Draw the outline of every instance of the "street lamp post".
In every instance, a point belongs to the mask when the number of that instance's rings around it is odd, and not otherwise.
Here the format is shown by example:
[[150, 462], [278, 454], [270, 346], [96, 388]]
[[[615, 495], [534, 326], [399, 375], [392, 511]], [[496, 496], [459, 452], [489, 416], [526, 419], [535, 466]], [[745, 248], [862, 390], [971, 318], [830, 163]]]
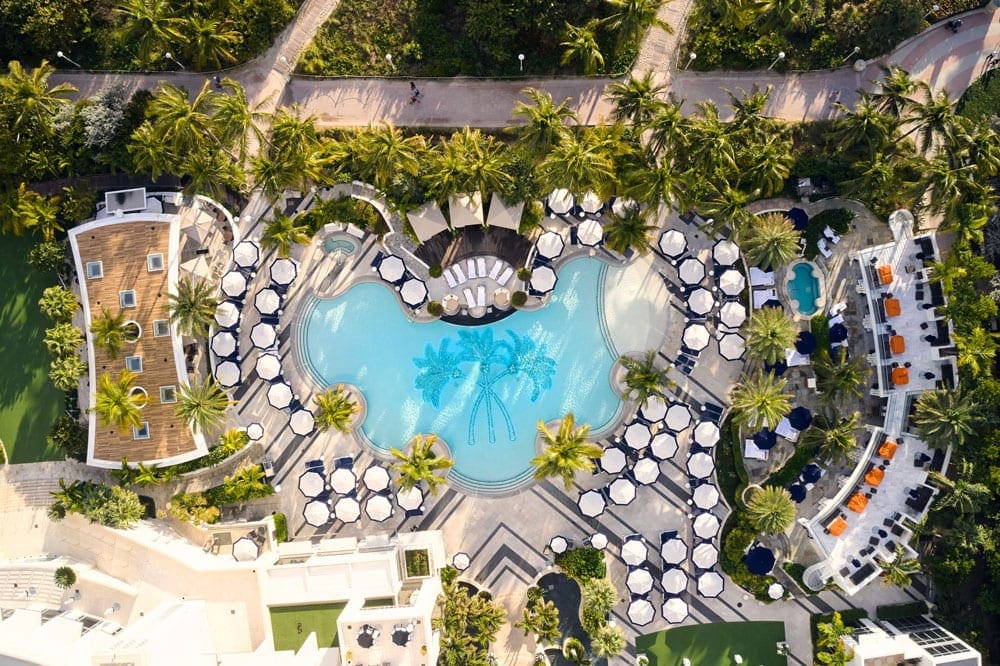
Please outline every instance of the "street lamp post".
[[688, 59], [683, 68], [685, 70], [687, 70], [691, 63], [697, 58], [697, 54], [693, 52], [689, 53]]
[[286, 56], [282, 55], [279, 59], [282, 63], [286, 69], [289, 75], [292, 75], [293, 69]]
[[519, 53], [517, 57], [518, 57], [519, 63], [519, 71], [523, 73], [523, 66], [525, 58], [525, 54], [523, 53]]
[[930, 10], [924, 16], [925, 20], [928, 16], [935, 15], [936, 15], [939, 10], [940, 10], [940, 6], [936, 4], [933, 4]]
[[846, 63], [848, 59], [858, 54], [861, 50], [859, 46], [855, 46], [850, 53], [845, 56], [840, 63]]
[[774, 61], [769, 65], [768, 70], [772, 70], [778, 62], [782, 61], [785, 57], [785, 52], [780, 51]]
[[388, 63], [390, 70], [394, 72], [395, 71], [395, 67], [393, 61], [393, 57], [391, 53], [386, 53], [385, 58]]
[[83, 68], [80, 64], [66, 56], [63, 51], [59, 50], [57, 53], [57, 57], [67, 61], [78, 68]]
[[177, 64], [182, 70], [186, 70], [186, 67], [179, 61], [169, 52], [164, 53], [164, 59], [169, 60]]

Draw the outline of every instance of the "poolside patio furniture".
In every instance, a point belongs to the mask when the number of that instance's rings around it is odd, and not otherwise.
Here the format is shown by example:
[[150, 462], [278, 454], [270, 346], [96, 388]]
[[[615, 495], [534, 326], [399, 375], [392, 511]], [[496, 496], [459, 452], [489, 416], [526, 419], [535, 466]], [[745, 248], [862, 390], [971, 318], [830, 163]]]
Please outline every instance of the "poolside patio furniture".
[[324, 492], [326, 481], [321, 471], [309, 470], [300, 475], [298, 482], [298, 487], [301, 493], [307, 497], [316, 497]]
[[486, 223], [490, 227], [496, 227], [509, 229], [516, 232], [519, 228], [524, 206], [523, 201], [514, 205], [510, 205], [495, 193], [493, 193], [490, 202]]
[[697, 288], [691, 292], [687, 299], [687, 306], [690, 311], [698, 315], [706, 315], [711, 311], [715, 304], [715, 299], [711, 292], [704, 288]]
[[298, 264], [295, 260], [288, 258], [280, 258], [272, 263], [269, 272], [271, 281], [277, 285], [288, 286], [294, 281], [298, 273]]
[[837, 516], [826, 528], [832, 536], [837, 537], [843, 534], [846, 530], [848, 526], [847, 522], [843, 517]]
[[569, 547], [569, 542], [565, 537], [558, 535], [553, 537], [548, 544], [549, 549], [556, 554], [561, 554], [567, 551]]
[[889, 338], [889, 350], [894, 355], [899, 355], [905, 353], [906, 349], [906, 345], [905, 338], [900, 335], [891, 335]]
[[655, 616], [655, 610], [652, 604], [649, 600], [643, 598], [639, 598], [631, 601], [627, 611], [630, 622], [635, 626], [644, 626], [652, 622]]
[[217, 307], [214, 317], [217, 324], [223, 328], [234, 328], [239, 322], [240, 310], [233, 301], [223, 300]]
[[405, 274], [405, 265], [402, 259], [395, 255], [388, 255], [379, 262], [377, 270], [380, 277], [385, 281], [394, 284], [401, 281]]
[[260, 545], [248, 536], [245, 536], [238, 539], [233, 543], [232, 550], [232, 554], [235, 560], [239, 562], [247, 562], [256, 560], [260, 553]]
[[824, 237], [817, 240], [817, 248], [821, 255], [827, 258], [831, 257], [833, 253], [831, 249], [827, 246], [827, 241]]
[[512, 276], [514, 272], [512, 267], [508, 266], [500, 273], [497, 279], [498, 285], [505, 286]]
[[553, 259], [558, 257], [562, 254], [565, 244], [563, 237], [559, 233], [552, 231], [547, 231], [541, 235], [537, 241], [535, 246], [539, 256], [549, 259]]
[[718, 425], [711, 421], [702, 420], [695, 426], [693, 437], [695, 442], [701, 446], [709, 448], [715, 445], [720, 440], [720, 433]]
[[412, 228], [421, 244], [438, 233], [449, 230], [448, 223], [436, 201], [431, 200], [418, 208], [406, 214]]
[[843, 323], [837, 323], [829, 327], [829, 338], [831, 343], [842, 342], [847, 340], [849, 331]]
[[282, 382], [273, 384], [267, 389], [267, 399], [269, 404], [276, 409], [285, 409], [290, 406], [294, 397], [291, 388], [287, 383]]
[[759, 309], [773, 301], [779, 304], [777, 293], [776, 289], [770, 288], [772, 289], [757, 289], [752, 291], [752, 301], [754, 309]]
[[598, 550], [604, 550], [607, 546], [609, 542], [608, 538], [604, 533], [597, 532], [590, 537], [589, 542], [590, 546]]
[[805, 355], [810, 355], [815, 351], [817, 344], [817, 340], [814, 334], [810, 331], [800, 331], [797, 336], [794, 346], [799, 353]]
[[664, 570], [661, 576], [661, 585], [665, 594], [680, 594], [685, 591], [688, 583], [688, 578], [686, 572], [680, 568], [675, 567]]
[[886, 297], [883, 302], [887, 317], [897, 317], [901, 315], [901, 303], [898, 298]]
[[768, 597], [773, 600], [779, 600], [784, 596], [785, 592], [785, 588], [781, 584], [776, 582], [770, 585], [767, 590]]
[[403, 301], [407, 304], [414, 307], [419, 306], [426, 301], [428, 294], [426, 284], [422, 281], [416, 278], [412, 278], [405, 281], [400, 290], [400, 294]]
[[251, 441], [258, 441], [263, 438], [264, 432], [263, 426], [257, 422], [253, 422], [248, 425], [246, 429], [247, 435]]
[[452, 559], [452, 565], [459, 571], [465, 571], [471, 565], [471, 559], [467, 552], [459, 552], [454, 555]]
[[817, 463], [810, 463], [803, 468], [801, 477], [804, 483], [815, 483], [821, 479], [825, 471]]
[[689, 615], [688, 605], [685, 601], [678, 597], [673, 597], [666, 600], [662, 605], [661, 612], [664, 619], [671, 624], [677, 624], [683, 622]]
[[380, 633], [373, 625], [366, 624], [361, 627], [356, 637], [356, 640], [359, 646], [366, 649], [369, 649], [373, 647], [380, 634]]
[[451, 268], [455, 276], [456, 280], [459, 285], [463, 284], [468, 280], [462, 269], [460, 265], [456, 263]]
[[768, 459], [768, 451], [759, 449], [754, 443], [753, 439], [744, 439], [744, 449], [743, 458], [765, 461]]
[[578, 240], [581, 245], [593, 247], [598, 245], [602, 242], [604, 235], [604, 231], [599, 221], [595, 219], [587, 219], [580, 224], [576, 231]]
[[552, 291], [556, 285], [557, 279], [554, 269], [549, 266], [542, 266], [533, 270], [530, 281], [530, 286], [533, 290], [543, 294]]
[[397, 504], [406, 511], [416, 510], [422, 507], [424, 500], [423, 493], [419, 487], [414, 487], [407, 490], [401, 490], [397, 492], [396, 497]]
[[714, 537], [718, 534], [721, 524], [719, 518], [713, 514], [707, 512], [698, 515], [694, 520], [693, 525], [693, 530], [696, 536], [703, 539], [710, 539]]
[[348, 468], [338, 468], [333, 471], [330, 478], [330, 484], [334, 492], [344, 495], [356, 490], [357, 478], [352, 469]]
[[351, 523], [355, 522], [360, 518], [361, 512], [360, 504], [355, 497], [345, 496], [338, 499], [334, 506], [333, 511], [335, 517], [345, 523]]
[[246, 293], [247, 287], [247, 277], [238, 271], [230, 271], [223, 276], [221, 282], [221, 290], [227, 297], [239, 299]]
[[769, 450], [774, 447], [777, 442], [777, 436], [775, 432], [765, 427], [760, 431], [753, 435], [754, 444], [761, 450]]
[[258, 312], [263, 315], [274, 315], [279, 312], [282, 304], [281, 296], [272, 288], [266, 288], [257, 292], [254, 298], [254, 305]]
[[391, 637], [393, 644], [402, 647], [407, 646], [412, 639], [413, 625], [397, 625], [393, 630]]
[[876, 271], [880, 285], [884, 286], [892, 283], [894, 278], [892, 267], [888, 265], [878, 265]]
[[709, 510], [715, 507], [720, 502], [720, 495], [717, 488], [711, 484], [705, 483], [697, 487], [692, 494], [692, 498], [694, 505], [700, 509]]
[[880, 485], [885, 475], [884, 470], [880, 468], [875, 468], [865, 473], [865, 482], [872, 486], [876, 487]]
[[635, 568], [628, 572], [626, 579], [626, 587], [632, 594], [639, 595], [645, 595], [652, 591], [654, 580], [652, 575], [647, 568]]
[[812, 411], [801, 405], [792, 409], [787, 416], [790, 425], [798, 431], [802, 431], [806, 429], [811, 425], [813, 418]]
[[372, 520], [376, 522], [383, 522], [393, 515], [392, 504], [389, 498], [383, 495], [373, 494], [368, 497], [365, 504], [365, 514]]
[[681, 231], [674, 229], [663, 231], [658, 241], [658, 246], [661, 252], [666, 256], [673, 259], [680, 257], [687, 249], [688, 245], [686, 237]]
[[636, 498], [636, 485], [631, 481], [624, 478], [619, 478], [612, 482], [608, 488], [608, 496], [613, 503], [619, 505], [628, 505]]
[[237, 348], [237, 341], [235, 336], [230, 331], [222, 331], [215, 334], [212, 338], [210, 345], [212, 351], [218, 358], [227, 358], [236, 354]]
[[300, 436], [307, 436], [313, 433], [315, 429], [315, 418], [313, 413], [309, 409], [302, 408], [292, 412], [289, 419], [289, 426], [293, 433]]
[[679, 565], [685, 561], [687, 557], [687, 545], [674, 532], [672, 536], [664, 537], [668, 532], [661, 535], [661, 541], [660, 554], [665, 564], [672, 565]]
[[634, 422], [627, 425], [622, 437], [622, 441], [630, 448], [634, 450], [642, 450], [648, 446], [652, 438], [652, 433], [648, 425], [640, 422]]
[[388, 470], [384, 467], [377, 465], [372, 465], [366, 469], [362, 476], [363, 483], [368, 490], [372, 492], [379, 493], [383, 492], [389, 488], [390, 480], [390, 476]]
[[478, 308], [486, 308], [486, 293], [484, 284], [479, 284], [476, 288], [476, 304]]
[[706, 272], [704, 264], [698, 259], [693, 257], [689, 257], [681, 262], [678, 266], [678, 274], [682, 284], [691, 286], [699, 284], [706, 277]]
[[768, 575], [774, 567], [775, 563], [775, 557], [772, 550], [759, 545], [750, 548], [744, 558], [745, 564], [750, 572], [757, 575]]
[[743, 275], [738, 271], [734, 269], [728, 269], [722, 273], [718, 280], [719, 288], [724, 294], [732, 296], [737, 296], [742, 293], [746, 286], [746, 281]]
[[621, 556], [626, 565], [633, 566], [638, 566], [646, 562], [648, 557], [648, 549], [644, 539], [639, 535], [629, 535], [624, 539], [621, 551]]
[[667, 406], [663, 399], [658, 396], [650, 396], [645, 402], [640, 405], [639, 410], [639, 415], [647, 421], [652, 423], [662, 420], [666, 414]]
[[788, 487], [790, 495], [793, 501], [797, 503], [804, 501], [807, 495], [807, 488], [802, 483], [795, 483]]
[[695, 478], [708, 478], [715, 471], [715, 465], [713, 460], [709, 454], [702, 452], [698, 452], [689, 456], [687, 463], [688, 472]]
[[578, 507], [582, 515], [593, 518], [602, 514], [606, 508], [606, 501], [604, 496], [598, 490], [588, 490], [580, 494], [578, 501]]
[[600, 213], [604, 206], [604, 201], [594, 192], [588, 190], [576, 203], [583, 213], [594, 215]]
[[721, 266], [733, 266], [739, 260], [740, 254], [740, 249], [735, 243], [729, 240], [720, 240], [713, 246], [712, 255], [715, 262]]
[[459, 297], [453, 293], [446, 293], [441, 300], [445, 314], [452, 315], [458, 312], [462, 306]]
[[258, 244], [252, 240], [243, 240], [235, 246], [232, 252], [233, 260], [236, 265], [240, 267], [247, 268], [256, 266], [260, 256], [260, 249]]
[[655, 460], [662, 461], [670, 459], [676, 454], [678, 447], [675, 435], [669, 432], [660, 432], [652, 437], [649, 448], [649, 453]]
[[281, 362], [279, 357], [273, 353], [265, 353], [258, 356], [255, 365], [256, 372], [260, 378], [266, 381], [275, 381], [281, 374]]
[[560, 188], [556, 188], [547, 198], [546, 203], [551, 212], [557, 215], [564, 215], [569, 213], [574, 206], [574, 200], [573, 196], [568, 189]]
[[239, 384], [241, 380], [241, 370], [239, 365], [235, 362], [231, 360], [227, 360], [218, 364], [215, 369], [215, 377], [219, 384], [224, 388], [230, 388]]
[[750, 267], [750, 282], [752, 287], [768, 287], [774, 285], [774, 271], [764, 271], [757, 267]]
[[650, 457], [643, 457], [636, 462], [632, 470], [632, 474], [636, 481], [641, 485], [652, 485], [658, 480], [660, 473], [660, 469], [657, 461]]
[[890, 461], [894, 456], [899, 446], [895, 441], [887, 440], [881, 444], [878, 450], [878, 455]]
[[705, 541], [695, 546], [692, 550], [691, 560], [694, 565], [699, 569], [705, 570], [715, 566], [718, 562], [719, 558], [719, 551], [710, 541]]
[[702, 574], [698, 577], [697, 586], [698, 593], [702, 596], [708, 598], [714, 598], [719, 596], [724, 588], [724, 581], [721, 575], [714, 571], [710, 571]]
[[612, 474], [618, 474], [625, 468], [627, 460], [624, 451], [616, 446], [611, 446], [604, 449], [604, 453], [600, 459], [600, 468], [605, 472]]
[[330, 520], [331, 513], [330, 508], [325, 500], [314, 500], [307, 503], [303, 509], [303, 516], [306, 523], [315, 527], [321, 527], [327, 524]]
[[909, 384], [909, 372], [907, 368], [903, 367], [893, 368], [891, 375], [893, 386], [903, 386]]
[[251, 330], [250, 338], [254, 347], [265, 350], [273, 347], [277, 340], [277, 331], [274, 325], [263, 323], [256, 323]]
[[708, 345], [710, 337], [708, 330], [704, 324], [694, 323], [687, 326], [684, 330], [682, 338], [683, 343], [689, 348], [698, 351], [705, 349]]
[[719, 351], [721, 356], [726, 359], [732, 361], [740, 360], [744, 355], [746, 348], [746, 341], [741, 335], [734, 333], [726, 333], [719, 341]]
[[465, 287], [462, 291], [464, 297], [466, 306], [471, 309], [476, 307], [476, 302], [474, 294], [471, 288]]
[[722, 324], [732, 329], [738, 329], [746, 320], [746, 309], [742, 304], [736, 301], [727, 301], [720, 307], [719, 317]]
[[690, 426], [692, 419], [690, 411], [686, 404], [675, 402], [669, 406], [664, 420], [668, 428], [673, 432], [678, 433], [684, 430]]
[[866, 496], [860, 493], [854, 493], [848, 501], [847, 508], [856, 513], [863, 513], [867, 507], [868, 499]]

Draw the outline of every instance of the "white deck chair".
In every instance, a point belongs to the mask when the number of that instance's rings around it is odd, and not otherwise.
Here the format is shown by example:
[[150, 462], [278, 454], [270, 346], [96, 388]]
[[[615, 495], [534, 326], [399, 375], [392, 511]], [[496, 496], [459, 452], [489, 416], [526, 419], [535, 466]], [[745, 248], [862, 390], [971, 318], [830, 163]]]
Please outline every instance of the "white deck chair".
[[472, 279], [479, 277], [478, 273], [477, 275], [475, 260], [471, 258], [467, 260], [467, 270], [469, 278]]
[[799, 431], [792, 427], [788, 418], [784, 417], [779, 423], [775, 429], [775, 433], [780, 436], [791, 442], [796, 442], [799, 436]]
[[774, 285], [774, 271], [764, 271], [756, 267], [750, 267], [750, 278], [751, 286], [770, 286]]
[[493, 265], [489, 273], [489, 279], [496, 281], [500, 272], [503, 267], [504, 263], [501, 259], [497, 259]]
[[505, 286], [510, 279], [514, 272], [512, 267], [508, 266], [503, 271], [498, 277], [497, 281], [501, 286]]
[[479, 277], [486, 277], [487, 273], [486, 268], [486, 261], [484, 257], [478, 257], [477, 260], [477, 273]]
[[822, 238], [817, 241], [817, 246], [821, 254], [826, 258], [832, 257], [833, 252], [828, 248], [827, 243], [825, 238]]
[[476, 303], [478, 307], [486, 307], [486, 292], [484, 284], [478, 284], [476, 292]]
[[454, 288], [457, 286], [457, 282], [455, 278], [452, 274], [450, 269], [446, 269], [443, 271], [443, 275], [445, 278], [449, 288]]
[[476, 303], [473, 292], [470, 287], [465, 287], [462, 291], [464, 298], [465, 296], [466, 303], [469, 308], [473, 308], [476, 307]]
[[459, 264], [455, 264], [452, 269], [456, 278], [457, 283], [460, 285], [466, 283], [467, 279]]
[[755, 309], [762, 308], [764, 304], [770, 300], [777, 300], [777, 294], [776, 290], [772, 288], [773, 289], [755, 290], [752, 292], [753, 296], [753, 305]]

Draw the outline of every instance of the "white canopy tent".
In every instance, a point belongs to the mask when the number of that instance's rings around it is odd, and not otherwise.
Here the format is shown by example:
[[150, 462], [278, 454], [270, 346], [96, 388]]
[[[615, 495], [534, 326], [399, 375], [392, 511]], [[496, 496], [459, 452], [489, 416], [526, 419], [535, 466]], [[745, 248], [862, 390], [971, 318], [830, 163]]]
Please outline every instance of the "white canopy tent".
[[351, 523], [355, 522], [360, 518], [361, 512], [360, 504], [356, 498], [344, 496], [338, 499], [333, 509], [335, 517], [345, 523]]
[[303, 516], [306, 522], [311, 525], [319, 528], [329, 522], [331, 513], [330, 508], [326, 502], [321, 500], [313, 500], [306, 504], [303, 510]]
[[215, 320], [218, 325], [224, 328], [232, 328], [238, 324], [240, 312], [235, 303], [228, 301], [222, 301], [217, 307], [215, 315]]
[[720, 526], [720, 521], [718, 517], [711, 513], [706, 512], [698, 515], [695, 519], [693, 525], [694, 532], [699, 538], [706, 539], [714, 538], [718, 533]]
[[487, 218], [487, 226], [494, 227], [506, 228], [514, 231], [518, 231], [525, 203], [521, 202], [512, 206], [507, 204], [504, 200], [493, 192], [490, 202], [489, 210]]
[[396, 495], [397, 504], [404, 510], [418, 510], [423, 504], [424, 499], [422, 491], [419, 487], [415, 487], [408, 490], [399, 490]]
[[472, 226], [483, 226], [485, 221], [481, 194], [476, 192], [471, 194], [453, 194], [449, 196], [449, 212], [452, 228], [458, 228]]
[[710, 339], [710, 335], [707, 327], [703, 324], [698, 323], [688, 324], [683, 333], [682, 340], [685, 346], [696, 351], [701, 351], [707, 347]]
[[536, 243], [536, 248], [540, 256], [549, 259], [554, 259], [561, 255], [565, 245], [565, 241], [559, 233], [552, 231], [547, 231], [540, 236]]
[[262, 349], [268, 349], [274, 346], [277, 339], [277, 332], [274, 326], [270, 324], [259, 322], [253, 326], [250, 335], [251, 341], [255, 347]]
[[676, 437], [672, 433], [666, 432], [660, 432], [655, 435], [650, 444], [650, 454], [656, 458], [662, 460], [666, 460], [671, 458], [676, 454], [678, 447]]
[[307, 497], [314, 497], [322, 493], [325, 488], [325, 479], [321, 473], [313, 470], [309, 470], [300, 475], [298, 482], [298, 487], [301, 493]]
[[230, 271], [223, 276], [221, 282], [221, 287], [222, 291], [227, 297], [236, 298], [241, 298], [245, 293], [247, 289], [247, 281], [245, 276], [241, 273], [237, 271]]
[[372, 521], [381, 522], [392, 516], [392, 505], [390, 499], [383, 495], [374, 494], [368, 497], [365, 506], [365, 513]]
[[217, 365], [215, 369], [215, 376], [220, 385], [224, 388], [230, 388], [239, 384], [241, 380], [241, 370], [239, 365], [232, 361], [227, 360]]
[[678, 273], [681, 280], [685, 285], [698, 285], [705, 277], [706, 273], [704, 264], [698, 259], [693, 257], [689, 257], [681, 262], [678, 268]]
[[272, 281], [276, 284], [286, 286], [291, 284], [297, 276], [298, 270], [298, 264], [295, 260], [288, 258], [280, 258], [273, 262], [270, 268], [270, 276]]
[[636, 485], [631, 481], [624, 478], [619, 478], [612, 482], [609, 488], [609, 496], [612, 502], [619, 505], [628, 505], [636, 498]]
[[694, 505], [699, 508], [705, 510], [709, 510], [713, 508], [719, 503], [720, 495], [716, 487], [710, 484], [706, 483], [695, 488], [692, 496]]
[[648, 425], [640, 422], [633, 422], [627, 426], [622, 439], [626, 443], [628, 447], [634, 450], [642, 450], [648, 446], [652, 437], [652, 433]]
[[418, 208], [407, 213], [407, 218], [420, 243], [424, 242], [438, 233], [448, 230], [448, 223], [436, 201], [431, 200]]
[[675, 432], [680, 432], [689, 427], [691, 420], [691, 415], [687, 406], [681, 403], [674, 402], [668, 409], [665, 419], [668, 428]]
[[582, 493], [578, 500], [578, 507], [582, 515], [593, 518], [602, 514], [606, 507], [606, 502], [603, 495], [596, 490], [589, 490]]
[[425, 283], [417, 278], [411, 278], [404, 283], [401, 288], [400, 293], [402, 300], [409, 305], [416, 306], [422, 304], [427, 297], [428, 291]]
[[636, 568], [629, 572], [626, 579], [626, 587], [631, 593], [640, 595], [647, 594], [652, 590], [654, 582], [653, 577], [647, 568]]
[[720, 574], [714, 571], [710, 571], [700, 575], [697, 584], [697, 588], [700, 595], [709, 598], [714, 598], [719, 596], [724, 588], [724, 581]]
[[259, 260], [260, 256], [260, 248], [257, 242], [248, 239], [242, 241], [235, 246], [233, 250], [233, 260], [236, 265], [243, 268], [249, 268], [255, 266]]
[[666, 414], [667, 406], [663, 399], [658, 396], [651, 396], [639, 407], [639, 412], [642, 417], [648, 421], [653, 422], [663, 420]]
[[587, 246], [596, 246], [603, 240], [604, 234], [603, 228], [598, 220], [592, 218], [582, 221], [577, 229], [577, 237], [580, 244]]
[[741, 359], [746, 349], [744, 338], [738, 334], [730, 333], [723, 336], [719, 342], [719, 349], [720, 353], [725, 359], [733, 361]]
[[378, 266], [377, 272], [381, 278], [387, 282], [395, 283], [401, 280], [405, 274], [405, 265], [402, 259], [395, 255], [391, 254], [382, 258]]
[[743, 275], [738, 271], [734, 269], [727, 269], [719, 278], [719, 287], [724, 294], [732, 296], [737, 296], [743, 291], [746, 286], [746, 281]]
[[365, 470], [362, 477], [364, 485], [372, 492], [380, 492], [388, 489], [390, 482], [390, 478], [389, 473], [386, 468], [378, 465], [373, 465]]
[[661, 252], [668, 257], [675, 258], [683, 254], [687, 248], [687, 239], [681, 231], [674, 229], [670, 229], [663, 232], [660, 237], [658, 242], [658, 246]]
[[281, 364], [280, 359], [276, 354], [270, 353], [265, 353], [258, 356], [255, 366], [258, 376], [265, 381], [271, 381], [277, 379], [281, 374]]
[[678, 597], [673, 597], [666, 600], [662, 607], [662, 614], [667, 623], [676, 624], [683, 622], [689, 615], [689, 611], [687, 603]]
[[273, 315], [278, 312], [281, 306], [281, 297], [274, 288], [265, 288], [256, 293], [254, 297], [254, 307], [263, 315]]
[[618, 474], [626, 467], [626, 457], [624, 451], [615, 446], [605, 448], [600, 460], [600, 466], [602, 470], [610, 474]]
[[312, 433], [315, 428], [315, 419], [313, 413], [307, 409], [299, 409], [291, 414], [289, 421], [290, 429], [297, 435], [302, 436], [306, 436]]
[[694, 434], [694, 441], [698, 444], [704, 447], [709, 447], [713, 446], [719, 441], [720, 433], [718, 426], [714, 423], [710, 421], [702, 421], [695, 427]]
[[714, 261], [722, 266], [733, 266], [739, 260], [740, 250], [738, 246], [730, 240], [720, 240], [715, 245], [712, 252]]
[[723, 324], [731, 329], [735, 329], [742, 325], [746, 320], [746, 311], [745, 306], [736, 301], [727, 301], [720, 307], [720, 319]]
[[708, 569], [715, 566], [718, 563], [719, 555], [718, 549], [710, 542], [704, 542], [696, 545], [692, 552], [692, 561], [699, 569]]
[[678, 565], [685, 561], [687, 557], [687, 545], [678, 537], [673, 537], [662, 544], [660, 550], [661, 557], [667, 565]]
[[286, 383], [277, 383], [271, 385], [267, 391], [267, 399], [270, 405], [278, 409], [284, 409], [289, 407], [293, 398], [293, 394], [290, 386]]
[[675, 568], [666, 569], [661, 576], [661, 584], [665, 594], [680, 594], [686, 590], [688, 582], [688, 578], [686, 573], [683, 569], [675, 567]]
[[637, 202], [631, 199], [618, 197], [615, 200], [612, 205], [612, 210], [613, 214], [619, 217], [624, 217], [628, 214], [629, 210], [639, 210], [640, 206]]
[[568, 189], [562, 188], [556, 188], [547, 198], [547, 204], [550, 210], [555, 214], [560, 215], [564, 215], [570, 212], [574, 205], [574, 201], [573, 196]]
[[638, 566], [647, 562], [648, 550], [645, 542], [640, 539], [628, 539], [624, 541], [621, 551], [621, 556], [624, 562], [630, 566]]
[[697, 478], [707, 478], [711, 475], [715, 468], [714, 462], [709, 454], [703, 452], [699, 452], [692, 455], [688, 458], [687, 465], [688, 470], [691, 475]]
[[689, 309], [693, 312], [700, 315], [706, 315], [711, 311], [715, 304], [715, 299], [711, 291], [704, 288], [697, 288], [688, 296], [687, 303]]
[[577, 203], [583, 212], [589, 214], [596, 214], [600, 212], [604, 205], [603, 200], [595, 192], [587, 190]]
[[342, 467], [334, 470], [331, 475], [330, 479], [331, 487], [336, 493], [344, 495], [348, 494], [356, 490], [357, 478], [355, 474], [351, 468]]
[[655, 483], [659, 477], [660, 473], [660, 469], [657, 461], [651, 458], [642, 458], [636, 462], [633, 468], [633, 475], [638, 483], [642, 485], [651, 485]]
[[237, 343], [235, 336], [230, 331], [222, 331], [215, 334], [212, 339], [210, 346], [213, 353], [220, 358], [226, 358], [236, 353]]
[[644, 626], [652, 622], [655, 616], [655, 610], [651, 602], [647, 599], [640, 598], [631, 601], [627, 611], [628, 618], [634, 626]]

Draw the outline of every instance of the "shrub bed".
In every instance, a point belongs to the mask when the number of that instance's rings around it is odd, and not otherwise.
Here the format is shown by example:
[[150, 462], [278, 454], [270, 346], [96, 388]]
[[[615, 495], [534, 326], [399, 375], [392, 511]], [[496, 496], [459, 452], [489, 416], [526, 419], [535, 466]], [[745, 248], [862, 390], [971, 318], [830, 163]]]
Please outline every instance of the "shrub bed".
[[922, 601], [917, 601], [908, 603], [885, 605], [876, 606], [876, 618], [880, 620], [891, 620], [915, 617], [923, 615], [928, 612], [928, 607], [926, 602]]
[[604, 578], [606, 574], [606, 568], [603, 551], [590, 547], [583, 547], [571, 549], [556, 555], [554, 560], [555, 564], [564, 570], [569, 576], [582, 583], [588, 580]]

